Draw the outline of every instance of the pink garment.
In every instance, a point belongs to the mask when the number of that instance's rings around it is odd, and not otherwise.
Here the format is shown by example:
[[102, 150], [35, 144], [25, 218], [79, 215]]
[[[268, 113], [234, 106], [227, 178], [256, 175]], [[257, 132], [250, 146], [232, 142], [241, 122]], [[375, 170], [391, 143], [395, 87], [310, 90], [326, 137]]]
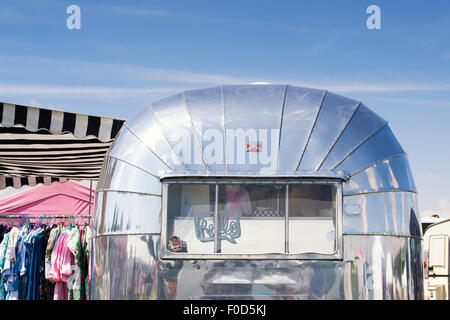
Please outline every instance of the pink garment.
[[242, 216], [242, 214], [244, 211], [244, 210], [241, 197], [240, 196], [239, 191], [235, 191], [227, 190], [225, 194], [226, 196], [226, 203], [230, 204], [229, 209], [236, 210], [239, 216]]
[[66, 245], [68, 238], [68, 234], [63, 231], [59, 236], [55, 245], [52, 252], [51, 259], [51, 267], [48, 276], [49, 279], [55, 282], [54, 296], [54, 300], [68, 300], [68, 290], [67, 283], [69, 279], [73, 272], [72, 267], [74, 263], [74, 258], [68, 247]]

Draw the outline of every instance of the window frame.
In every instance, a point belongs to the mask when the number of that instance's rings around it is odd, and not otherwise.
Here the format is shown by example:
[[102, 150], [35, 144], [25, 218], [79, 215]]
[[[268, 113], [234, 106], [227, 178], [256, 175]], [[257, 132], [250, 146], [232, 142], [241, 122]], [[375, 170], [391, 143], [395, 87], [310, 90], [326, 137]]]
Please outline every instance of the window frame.
[[[193, 260], [343, 260], [343, 234], [342, 230], [343, 218], [343, 191], [342, 180], [330, 178], [326, 179], [319, 178], [313, 179], [307, 179], [303, 178], [299, 179], [292, 178], [282, 179], [271, 177], [260, 179], [254, 178], [250, 179], [228, 178], [216, 179], [183, 178], [171, 177], [162, 180], [162, 205], [160, 254], [160, 258], [172, 260], [176, 259]], [[168, 187], [172, 184], [213, 184], [217, 193], [219, 184], [279, 184], [286, 185], [286, 201], [289, 201], [289, 185], [294, 184], [333, 184], [336, 188], [336, 202], [335, 251], [330, 254], [312, 253], [304, 253], [298, 254], [286, 253], [288, 247], [289, 235], [289, 212], [288, 208], [286, 209], [285, 222], [285, 253], [271, 253], [263, 254], [259, 253], [251, 254], [231, 254], [215, 253], [201, 254], [177, 252], [170, 252], [167, 247], [168, 197]], [[217, 214], [218, 197], [216, 192], [215, 202], [216, 214]], [[214, 245], [216, 250], [216, 238]]]

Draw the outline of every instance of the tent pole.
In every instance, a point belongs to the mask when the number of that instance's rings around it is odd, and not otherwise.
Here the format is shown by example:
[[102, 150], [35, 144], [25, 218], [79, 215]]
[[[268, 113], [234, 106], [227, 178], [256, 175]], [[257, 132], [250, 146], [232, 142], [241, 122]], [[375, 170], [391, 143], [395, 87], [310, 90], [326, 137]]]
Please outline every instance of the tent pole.
[[89, 216], [91, 216], [91, 207], [92, 191], [92, 180], [90, 180], [90, 187], [89, 202]]

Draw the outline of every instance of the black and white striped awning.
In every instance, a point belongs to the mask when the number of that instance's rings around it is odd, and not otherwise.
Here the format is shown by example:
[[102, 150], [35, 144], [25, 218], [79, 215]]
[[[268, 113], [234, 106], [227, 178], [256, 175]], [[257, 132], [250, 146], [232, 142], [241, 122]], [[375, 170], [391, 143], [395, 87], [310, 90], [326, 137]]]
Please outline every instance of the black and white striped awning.
[[24, 185], [49, 184], [55, 181], [63, 182], [69, 179], [74, 180], [94, 180], [98, 179], [104, 156], [123, 124], [124, 120], [73, 113], [5, 103], [0, 103], [0, 190], [10, 186], [18, 188]]

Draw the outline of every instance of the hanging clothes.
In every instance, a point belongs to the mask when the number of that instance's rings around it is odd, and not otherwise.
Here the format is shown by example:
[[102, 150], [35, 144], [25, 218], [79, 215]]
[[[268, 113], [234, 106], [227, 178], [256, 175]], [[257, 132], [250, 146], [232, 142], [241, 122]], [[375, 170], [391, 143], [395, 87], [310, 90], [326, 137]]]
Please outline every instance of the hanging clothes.
[[74, 267], [74, 273], [71, 280], [68, 284], [68, 296], [69, 300], [86, 300], [86, 290], [84, 280], [86, 277], [87, 271], [87, 267], [84, 258], [84, 251], [82, 245], [82, 240], [80, 228], [76, 227], [71, 230], [67, 242], [67, 246], [73, 255], [75, 264]]
[[5, 286], [4, 285], [3, 272], [1, 272], [3, 269], [5, 262], [6, 252], [9, 239], [10, 235], [10, 231], [9, 233], [4, 234], [3, 239], [0, 245], [0, 300], [5, 300], [6, 296]]
[[14, 228], [11, 230], [12, 234], [11, 234], [9, 239], [5, 257], [5, 262], [4, 266], [2, 270], [3, 277], [5, 284], [6, 296], [5, 300], [19, 300], [19, 283], [20, 273], [19, 268], [21, 261], [22, 256], [21, 251], [17, 253], [17, 249], [21, 247], [23, 240], [27, 233], [28, 225], [26, 225], [21, 228]]
[[62, 229], [62, 227], [59, 223], [59, 225], [51, 230], [50, 233], [45, 253], [45, 277], [49, 279], [48, 275], [50, 271], [51, 263], [51, 257], [53, 249]]
[[70, 279], [69, 278], [72, 274], [72, 266], [74, 262], [73, 256], [70, 251], [66, 244], [68, 237], [68, 233], [65, 229], [59, 236], [53, 249], [51, 257], [51, 265], [49, 273], [49, 279], [55, 282], [54, 300], [68, 300], [68, 290], [67, 283]]
[[53, 300], [54, 298], [55, 282], [50, 279], [49, 274], [51, 267], [51, 256], [57, 240], [60, 234], [62, 229], [62, 224], [57, 224], [59, 225], [53, 227], [50, 231], [45, 252], [44, 259], [44, 271], [41, 275], [41, 279], [40, 298], [42, 300]]
[[90, 262], [89, 257], [90, 259], [91, 246], [91, 242], [90, 240], [92, 236], [92, 230], [89, 226], [85, 226], [83, 230], [82, 239], [82, 244], [85, 255], [84, 256], [85, 264], [87, 271], [85, 275], [84, 281], [84, 285], [86, 289], [86, 299], [89, 299], [89, 281], [91, 277], [90, 276], [90, 269], [91, 271], [89, 264]]
[[25, 236], [23, 240], [18, 249], [18, 255], [20, 258], [18, 263], [19, 281], [18, 294], [19, 300], [26, 300], [27, 296], [28, 284], [30, 274], [29, 269], [31, 260], [33, 253], [34, 245], [36, 238], [43, 230], [42, 228], [38, 228], [30, 231]]
[[49, 231], [48, 229], [42, 229], [34, 238], [30, 259], [30, 264], [28, 270], [28, 281], [26, 293], [26, 300], [40, 300], [41, 279], [44, 272], [44, 264], [43, 264], [47, 241], [48, 241]]
[[90, 227], [77, 225], [72, 222], [66, 228], [61, 224], [49, 226], [19, 221], [19, 226], [12, 227], [1, 224], [0, 232], [4, 230], [2, 241], [0, 241], [0, 300], [87, 300], [89, 266], [89, 241], [92, 234]]
[[10, 231], [11, 227], [7, 225], [0, 224], [0, 244], [3, 241], [4, 235]]

